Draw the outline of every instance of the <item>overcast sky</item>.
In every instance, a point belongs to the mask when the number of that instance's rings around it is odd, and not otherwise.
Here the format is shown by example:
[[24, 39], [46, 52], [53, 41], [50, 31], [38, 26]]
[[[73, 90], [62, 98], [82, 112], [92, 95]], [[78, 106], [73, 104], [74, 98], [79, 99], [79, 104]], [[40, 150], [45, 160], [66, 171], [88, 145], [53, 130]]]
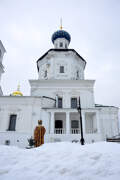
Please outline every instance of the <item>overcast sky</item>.
[[99, 104], [120, 106], [120, 0], [43, 0], [0, 0], [0, 38], [4, 45], [7, 52], [4, 58], [3, 63], [5, 67], [5, 72], [2, 77], [2, 88], [5, 95], [8, 95], [16, 89], [19, 82], [21, 86], [21, 90], [25, 96], [30, 94], [29, 79], [38, 79], [36, 62], [38, 58], [42, 56], [48, 49], [53, 48], [53, 45], [51, 41], [51, 37], [54, 31], [58, 30], [60, 25], [60, 19], [62, 16], [63, 22], [63, 28], [71, 34], [71, 42], [69, 48], [75, 49], [87, 62], [85, 73], [85, 79], [96, 79], [94, 91], [95, 93], [95, 102]]

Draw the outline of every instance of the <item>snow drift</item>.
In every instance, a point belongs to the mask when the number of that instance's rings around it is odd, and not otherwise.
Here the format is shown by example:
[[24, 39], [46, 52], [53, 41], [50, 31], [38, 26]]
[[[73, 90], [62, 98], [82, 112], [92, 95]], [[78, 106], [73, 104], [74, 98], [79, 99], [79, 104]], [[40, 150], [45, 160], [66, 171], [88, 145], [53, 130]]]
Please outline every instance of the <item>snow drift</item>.
[[120, 144], [114, 143], [103, 142], [91, 144], [83, 146], [79, 144], [66, 142], [62, 142], [60, 143], [51, 143], [45, 144], [39, 148], [29, 149], [21, 149], [16, 147], [4, 146], [0, 146], [0, 180], [120, 180]]

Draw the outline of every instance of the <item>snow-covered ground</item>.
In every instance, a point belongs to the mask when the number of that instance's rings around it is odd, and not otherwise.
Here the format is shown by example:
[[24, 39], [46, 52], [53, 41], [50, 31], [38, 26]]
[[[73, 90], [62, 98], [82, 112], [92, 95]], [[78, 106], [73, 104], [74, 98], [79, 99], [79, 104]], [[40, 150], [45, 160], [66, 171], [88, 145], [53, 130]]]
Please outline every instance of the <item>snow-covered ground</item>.
[[66, 142], [62, 142], [60, 143], [49, 143], [42, 146], [38, 148], [30, 149], [21, 149], [16, 147], [4, 146], [0, 146], [0, 180], [120, 180], [120, 144], [114, 143], [103, 142], [85, 145], [84, 147], [79, 144]]

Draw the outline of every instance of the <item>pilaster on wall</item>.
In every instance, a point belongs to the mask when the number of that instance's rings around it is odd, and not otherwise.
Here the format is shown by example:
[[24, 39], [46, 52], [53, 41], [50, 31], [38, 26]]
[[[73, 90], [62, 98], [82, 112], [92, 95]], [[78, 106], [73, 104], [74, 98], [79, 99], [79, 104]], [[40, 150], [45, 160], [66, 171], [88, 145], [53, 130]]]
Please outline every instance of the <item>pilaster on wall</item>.
[[66, 112], [66, 134], [70, 134], [70, 116], [69, 112]]
[[83, 134], [85, 134], [85, 112], [83, 110], [82, 115], [82, 122], [83, 130]]
[[55, 121], [54, 112], [51, 112], [51, 116], [50, 125], [50, 134], [54, 134], [54, 123]]
[[97, 127], [97, 133], [100, 133], [100, 127], [99, 116], [99, 112], [97, 110], [96, 115]]
[[[1, 80], [2, 73], [4, 73], [4, 67], [2, 63], [4, 54], [6, 51], [0, 39], [0, 82]], [[3, 94], [1, 87], [0, 85], [0, 96], [4, 95]]]
[[2, 93], [1, 85], [0, 87], [0, 96], [3, 96], [3, 91]]

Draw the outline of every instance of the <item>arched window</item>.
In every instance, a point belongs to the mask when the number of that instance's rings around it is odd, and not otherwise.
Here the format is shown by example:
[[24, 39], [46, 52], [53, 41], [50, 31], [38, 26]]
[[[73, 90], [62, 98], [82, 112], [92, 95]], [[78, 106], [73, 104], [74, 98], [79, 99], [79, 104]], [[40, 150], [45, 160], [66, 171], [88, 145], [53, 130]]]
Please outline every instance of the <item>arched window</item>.
[[63, 43], [61, 41], [60, 43], [60, 47], [63, 47]]

